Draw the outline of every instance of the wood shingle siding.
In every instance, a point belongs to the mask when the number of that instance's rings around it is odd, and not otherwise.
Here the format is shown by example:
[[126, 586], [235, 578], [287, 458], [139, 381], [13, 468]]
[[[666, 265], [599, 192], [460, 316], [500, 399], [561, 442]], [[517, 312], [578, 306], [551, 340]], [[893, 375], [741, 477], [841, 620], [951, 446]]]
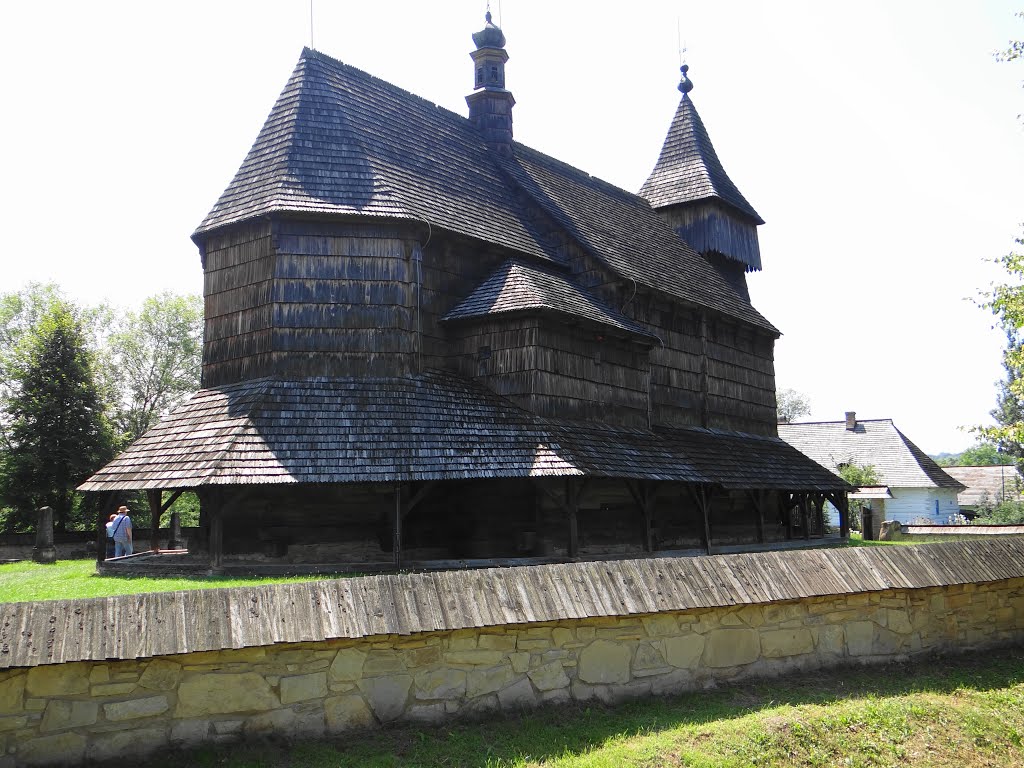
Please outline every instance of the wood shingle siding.
[[323, 640], [527, 624], [567, 619], [654, 614], [659, 612], [790, 601], [803, 598], [1000, 581], [1024, 577], [1024, 544], [1020, 539], [1007, 538], [901, 547], [814, 550], [690, 558], [662, 558], [347, 578], [328, 581], [0, 605], [0, 669], [89, 660], [138, 659], [191, 652]]

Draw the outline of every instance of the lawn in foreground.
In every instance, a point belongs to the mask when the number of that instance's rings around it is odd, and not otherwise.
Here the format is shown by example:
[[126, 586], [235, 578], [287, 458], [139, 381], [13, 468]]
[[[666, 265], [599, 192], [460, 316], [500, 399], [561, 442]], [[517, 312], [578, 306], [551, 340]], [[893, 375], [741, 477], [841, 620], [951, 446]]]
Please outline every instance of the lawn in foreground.
[[83, 598], [196, 589], [250, 586], [254, 584], [320, 580], [331, 577], [320, 575], [285, 577], [221, 577], [213, 576], [143, 577], [120, 575], [101, 575], [96, 573], [96, 560], [66, 560], [47, 565], [27, 561], [0, 564], [0, 603]]
[[555, 708], [486, 723], [388, 729], [331, 742], [223, 746], [185, 753], [167, 753], [147, 763], [154, 768], [178, 768], [182, 765], [233, 768], [430, 768], [437, 766], [504, 768], [653, 768], [657, 766], [723, 767], [771, 766], [776, 768], [897, 766], [974, 768], [1024, 766], [1024, 649], [966, 656], [934, 658], [910, 664], [840, 670], [743, 684], [675, 697], [634, 702], [613, 708], [600, 706]]

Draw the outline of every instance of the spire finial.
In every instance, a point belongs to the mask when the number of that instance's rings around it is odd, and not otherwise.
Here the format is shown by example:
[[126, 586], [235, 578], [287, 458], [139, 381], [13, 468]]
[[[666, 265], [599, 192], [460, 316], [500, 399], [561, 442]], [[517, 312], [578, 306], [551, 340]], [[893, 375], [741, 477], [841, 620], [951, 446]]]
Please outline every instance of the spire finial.
[[688, 78], [687, 74], [689, 67], [687, 64], [683, 64], [680, 68], [681, 76], [678, 86], [678, 90], [685, 95], [689, 93], [693, 88], [693, 82]]

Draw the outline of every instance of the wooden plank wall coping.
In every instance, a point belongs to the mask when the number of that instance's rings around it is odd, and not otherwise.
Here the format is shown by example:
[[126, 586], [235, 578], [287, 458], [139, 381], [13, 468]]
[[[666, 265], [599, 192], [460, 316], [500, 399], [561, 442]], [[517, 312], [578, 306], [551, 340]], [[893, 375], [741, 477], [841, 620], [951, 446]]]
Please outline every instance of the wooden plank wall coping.
[[908, 546], [852, 548], [527, 566], [502, 569], [371, 576], [313, 582], [0, 605], [0, 669], [89, 660], [127, 659], [276, 644], [521, 624], [593, 617], [623, 616], [745, 604], [770, 603], [812, 597], [990, 582], [1024, 577], [1024, 539], [1002, 538]]

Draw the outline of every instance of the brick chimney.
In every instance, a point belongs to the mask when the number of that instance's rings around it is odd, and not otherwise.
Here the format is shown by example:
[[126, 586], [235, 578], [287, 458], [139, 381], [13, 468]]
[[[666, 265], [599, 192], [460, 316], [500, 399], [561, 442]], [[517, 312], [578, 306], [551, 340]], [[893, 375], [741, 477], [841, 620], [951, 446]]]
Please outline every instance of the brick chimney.
[[505, 89], [505, 79], [504, 66], [509, 57], [504, 48], [506, 40], [501, 30], [491, 22], [492, 16], [488, 10], [484, 29], [472, 35], [477, 49], [470, 54], [474, 62], [474, 92], [465, 98], [469, 107], [469, 119], [480, 132], [489, 146], [500, 154], [511, 155], [512, 135], [512, 111], [515, 101], [511, 93]]
[[846, 425], [846, 429], [850, 431], [854, 431], [857, 425], [856, 412], [854, 411], [846, 411], [845, 414]]

